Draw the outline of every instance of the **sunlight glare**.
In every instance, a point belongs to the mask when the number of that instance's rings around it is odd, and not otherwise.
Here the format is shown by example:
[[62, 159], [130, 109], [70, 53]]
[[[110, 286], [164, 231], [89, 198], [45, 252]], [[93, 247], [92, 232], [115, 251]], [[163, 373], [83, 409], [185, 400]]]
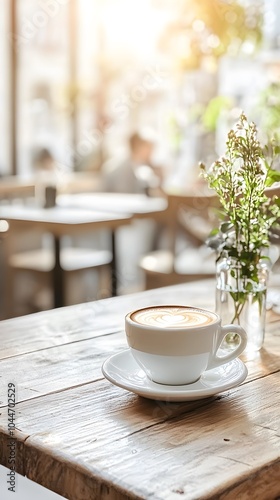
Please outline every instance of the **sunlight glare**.
[[159, 11], [155, 10], [152, 6], [150, 0], [143, 0], [141, 2], [132, 2], [128, 0], [118, 0], [113, 3], [107, 2], [102, 9], [102, 23], [105, 29], [109, 47], [114, 47], [115, 51], [122, 53], [126, 52], [133, 53], [136, 57], [146, 56], [155, 50], [156, 41], [162, 22], [162, 18]]

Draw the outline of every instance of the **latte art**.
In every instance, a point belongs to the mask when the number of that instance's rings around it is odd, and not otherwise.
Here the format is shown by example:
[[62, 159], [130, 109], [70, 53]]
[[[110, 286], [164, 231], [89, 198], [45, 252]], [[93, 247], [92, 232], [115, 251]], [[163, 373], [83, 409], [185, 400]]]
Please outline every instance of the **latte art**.
[[147, 326], [163, 328], [181, 328], [199, 326], [205, 326], [217, 320], [216, 316], [210, 312], [188, 307], [159, 306], [157, 307], [143, 309], [135, 312], [131, 315], [131, 319], [135, 322]]

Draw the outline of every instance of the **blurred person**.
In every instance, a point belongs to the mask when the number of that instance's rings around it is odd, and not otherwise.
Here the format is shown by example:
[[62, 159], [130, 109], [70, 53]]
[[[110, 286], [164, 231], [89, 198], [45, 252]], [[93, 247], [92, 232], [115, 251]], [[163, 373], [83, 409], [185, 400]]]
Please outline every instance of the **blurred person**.
[[46, 171], [50, 172], [54, 171], [55, 167], [55, 161], [50, 151], [46, 148], [42, 148], [35, 152], [33, 160], [34, 167], [36, 171], [42, 171], [46, 172]]
[[[104, 163], [101, 174], [102, 176], [102, 190], [107, 192], [125, 194], [142, 194], [151, 195], [156, 194], [156, 189], [160, 189], [161, 179], [152, 162], [152, 158], [155, 146], [154, 138], [149, 134], [141, 131], [131, 134], [128, 141], [128, 156], [121, 159], [114, 158]], [[153, 249], [157, 241], [159, 228], [156, 221], [149, 219], [143, 220], [135, 220], [129, 225], [118, 229], [117, 246], [119, 279], [122, 284], [119, 293], [130, 293], [144, 288], [144, 276], [139, 266], [140, 257]]]
[[159, 168], [157, 170], [152, 164], [152, 156], [154, 149], [154, 142], [150, 137], [135, 131], [129, 138], [129, 153], [127, 158], [119, 159], [111, 159], [104, 163], [101, 173], [102, 177], [102, 190], [108, 192], [122, 193], [149, 194], [151, 190], [159, 188], [161, 184], [161, 176]]

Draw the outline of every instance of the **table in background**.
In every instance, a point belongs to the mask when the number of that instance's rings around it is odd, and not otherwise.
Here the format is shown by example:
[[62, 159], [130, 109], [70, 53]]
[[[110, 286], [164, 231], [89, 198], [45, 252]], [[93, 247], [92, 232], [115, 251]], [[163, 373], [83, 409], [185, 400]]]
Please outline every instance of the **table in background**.
[[35, 183], [31, 180], [24, 180], [19, 178], [15, 176], [5, 177], [0, 179], [0, 200], [6, 200], [16, 198], [20, 198], [33, 197], [35, 194]]
[[140, 194], [105, 193], [99, 193], [88, 193], [67, 195], [67, 194], [58, 196], [57, 201], [59, 206], [77, 208], [82, 208], [105, 211], [108, 210], [119, 213], [129, 213], [134, 218], [145, 218], [150, 217], [156, 219], [163, 219], [165, 216], [168, 204], [167, 200], [163, 197], [150, 197]]
[[[97, 173], [77, 172], [67, 172], [58, 170], [56, 179], [57, 189], [59, 193], [85, 193], [92, 192], [99, 188], [99, 176]], [[19, 197], [17, 198], [26, 197], [35, 197], [35, 187], [37, 183], [40, 183], [40, 178], [36, 174], [30, 176], [26, 179], [19, 176], [6, 176], [0, 179], [0, 199], [5, 199]]]
[[17, 440], [17, 468], [18, 472], [72, 500], [99, 500], [158, 499], [166, 500], [217, 499], [232, 500], [250, 498], [261, 500], [276, 499], [280, 494], [280, 423], [279, 416], [280, 394], [280, 316], [269, 311], [267, 318], [267, 330], [264, 348], [254, 357], [243, 357], [249, 372], [244, 384], [208, 399], [182, 403], [169, 403], [147, 400], [112, 385], [102, 377], [101, 365], [108, 356], [125, 349], [124, 315], [132, 309], [153, 304], [187, 304], [212, 308], [215, 294], [213, 281], [202, 281], [83, 304], [1, 322], [1, 370], [0, 463], [8, 466], [9, 449], [7, 445], [9, 441], [7, 414], [7, 388], [9, 382], [16, 385], [16, 430], [13, 437]]
[[60, 207], [56, 207], [47, 209], [23, 206], [0, 206], [0, 218], [5, 219], [9, 224], [11, 233], [24, 230], [34, 230], [38, 229], [42, 232], [48, 232], [52, 234], [54, 238], [54, 245], [55, 265], [53, 271], [53, 283], [54, 301], [55, 307], [60, 307], [64, 305], [63, 274], [63, 270], [60, 263], [61, 237], [66, 235], [70, 236], [76, 234], [95, 231], [101, 229], [110, 229], [112, 236], [112, 294], [116, 296], [117, 288], [117, 280], [115, 250], [115, 235], [114, 230], [122, 225], [130, 223], [131, 216], [127, 214], [119, 214], [115, 213], [89, 210], [64, 209]]
[[[117, 250], [119, 273], [119, 282], [126, 285], [125, 293], [129, 282], [128, 276], [138, 277], [137, 286], [139, 291], [139, 282], [142, 289], [145, 287], [143, 271], [139, 265], [144, 255], [152, 250], [160, 248], [162, 243], [169, 236], [165, 230], [169, 230], [170, 213], [168, 203], [166, 197], [151, 197], [143, 194], [111, 193], [97, 192], [99, 193], [92, 193], [65, 195], [61, 195], [57, 197], [57, 201], [58, 205], [65, 208], [68, 207], [80, 209], [104, 210], [110, 210], [117, 213], [130, 213], [132, 221], [132, 226], [126, 234], [119, 234]], [[171, 225], [176, 223], [174, 219]]]

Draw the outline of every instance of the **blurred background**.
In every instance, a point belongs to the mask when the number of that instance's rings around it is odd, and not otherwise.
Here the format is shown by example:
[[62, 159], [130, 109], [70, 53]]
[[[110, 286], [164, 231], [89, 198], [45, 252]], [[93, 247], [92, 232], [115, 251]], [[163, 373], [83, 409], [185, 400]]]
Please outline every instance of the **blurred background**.
[[[241, 110], [259, 125], [262, 140], [280, 133], [280, 1], [273, 0], [2, 0], [0, 8], [0, 54], [2, 66], [0, 85], [0, 183], [15, 176], [23, 181], [38, 182], [40, 172], [48, 178], [54, 177], [56, 186], [61, 193], [114, 191], [130, 193], [143, 192], [132, 185], [116, 188], [116, 182], [110, 187], [114, 165], [119, 158], [132, 157], [134, 144], [140, 138], [153, 146], [141, 156], [142, 165], [151, 164], [154, 170], [139, 170], [139, 178], [148, 179], [154, 192], [147, 194], [164, 196], [164, 190], [175, 193], [196, 183], [198, 178], [198, 161], [209, 164], [222, 152], [228, 130], [236, 122]], [[146, 251], [154, 249], [155, 225], [144, 229], [145, 244], [139, 251], [136, 259], [131, 232], [120, 236], [120, 253], [126, 260], [119, 263], [119, 271], [122, 276], [119, 294], [142, 289], [145, 285], [134, 263]], [[25, 304], [18, 298], [17, 315], [50, 306], [47, 300], [39, 306]], [[108, 245], [108, 236], [84, 237], [84, 246]], [[8, 264], [3, 250], [1, 256], [2, 267], [1, 278], [2, 300], [5, 295], [5, 270]], [[32, 240], [24, 234], [16, 244], [15, 249], [29, 249]], [[97, 297], [97, 291], [91, 291], [76, 300], [90, 300]], [[15, 200], [2, 195], [1, 202], [14, 204]], [[26, 280], [16, 285], [18, 295], [21, 287], [26, 291]], [[2, 241], [6, 239], [7, 226], [2, 224]], [[166, 247], [166, 234], [156, 244]], [[128, 245], [133, 263], [129, 268]], [[33, 234], [33, 246], [39, 235]]]

